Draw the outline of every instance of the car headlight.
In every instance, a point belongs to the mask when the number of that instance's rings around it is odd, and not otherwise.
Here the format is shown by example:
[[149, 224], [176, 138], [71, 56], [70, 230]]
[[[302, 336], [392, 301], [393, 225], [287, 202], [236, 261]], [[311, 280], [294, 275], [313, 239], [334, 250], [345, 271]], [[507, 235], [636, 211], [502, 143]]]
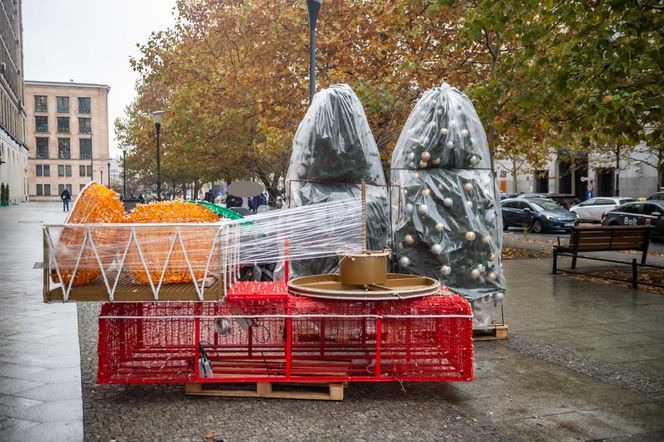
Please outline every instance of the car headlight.
[[552, 218], [552, 216], [548, 215], [543, 216], [546, 218], [544, 219], [551, 220]]

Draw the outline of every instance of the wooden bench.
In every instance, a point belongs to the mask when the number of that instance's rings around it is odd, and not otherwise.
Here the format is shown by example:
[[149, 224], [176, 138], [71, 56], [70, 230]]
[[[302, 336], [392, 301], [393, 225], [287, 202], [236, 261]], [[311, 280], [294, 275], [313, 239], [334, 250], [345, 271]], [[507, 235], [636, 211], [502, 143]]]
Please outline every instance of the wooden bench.
[[[558, 269], [557, 262], [558, 256], [568, 256], [572, 257], [571, 269], [575, 269], [578, 258], [632, 265], [632, 286], [637, 289], [637, 265], [645, 266], [652, 226], [579, 226], [571, 229], [569, 244], [565, 246], [559, 243], [553, 250], [553, 275], [562, 270]], [[579, 255], [579, 252], [620, 251], [627, 250], [642, 251], [640, 264], [633, 258], [631, 263], [600, 257]]]

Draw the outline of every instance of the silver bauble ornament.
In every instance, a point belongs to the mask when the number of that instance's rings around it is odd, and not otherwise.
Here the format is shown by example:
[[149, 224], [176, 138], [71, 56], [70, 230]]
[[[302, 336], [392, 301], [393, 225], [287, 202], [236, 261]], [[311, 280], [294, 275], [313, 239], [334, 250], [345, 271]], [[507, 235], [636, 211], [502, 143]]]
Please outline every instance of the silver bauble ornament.
[[504, 293], [500, 292], [494, 294], [494, 301], [498, 302], [502, 302], [504, 298]]
[[473, 202], [469, 200], [470, 201], [466, 201], [465, 204], [468, 209], [471, 210], [473, 209]]
[[451, 268], [448, 266], [447, 265], [443, 265], [440, 270], [443, 275], [449, 275], [451, 272]]
[[496, 273], [492, 271], [493, 272], [489, 272], [486, 277], [490, 281], [495, 281], [497, 279], [497, 275]]
[[437, 223], [435, 226], [436, 231], [441, 232], [444, 230], [444, 225], [441, 223]]
[[434, 121], [432, 121], [429, 123], [429, 127], [433, 129], [435, 129], [436, 125], [436, 122]]
[[435, 165], [437, 165], [441, 163], [441, 159], [439, 158], [435, 158], [437, 159], [433, 159], [432, 162]]
[[496, 212], [492, 209], [491, 208], [485, 215], [485, 220], [488, 224], [492, 224], [495, 222], [496, 216]]
[[465, 235], [465, 239], [468, 241], [473, 241], [476, 239], [476, 235], [475, 232], [471, 231], [467, 231]]
[[422, 196], [427, 197], [429, 197], [431, 194], [431, 190], [428, 188], [426, 188], [422, 190]]
[[453, 200], [451, 198], [447, 197], [443, 199], [443, 205], [448, 208], [451, 208], [453, 204]]
[[477, 267], [480, 271], [480, 273], [484, 273], [486, 271], [486, 267], [482, 264], [481, 264]]
[[448, 130], [447, 128], [443, 128], [440, 130], [440, 134], [442, 135], [446, 135], [448, 134]]
[[431, 252], [436, 255], [440, 254], [441, 253], [443, 249], [441, 245], [439, 244], [434, 244], [431, 248]]
[[444, 189], [444, 188], [443, 184], [440, 184], [437, 186], [440, 191], [443, 191]]
[[482, 244], [489, 245], [491, 241], [491, 236], [487, 235], [486, 235], [481, 238], [481, 239]]
[[489, 253], [488, 256], [488, 260], [492, 262], [496, 260], [496, 255], [493, 253]]
[[425, 161], [420, 161], [419, 163], [419, 167], [422, 168], [423, 168], [427, 167], [428, 163]]
[[471, 165], [477, 165], [475, 164], [479, 163], [479, 158], [477, 156], [473, 155], [469, 158], [469, 163], [470, 161]]
[[479, 269], [476, 268], [472, 270], [471, 269], [470, 276], [473, 279], [477, 279], [480, 277], [480, 273], [481, 274]]
[[425, 204], [420, 204], [418, 207], [418, 212], [419, 214], [424, 216], [428, 214], [428, 206]]
[[467, 129], [463, 129], [461, 130], [461, 134], [463, 137], [467, 137], [469, 134], [468, 130]]
[[408, 159], [413, 160], [415, 157], [415, 153], [413, 152], [411, 152], [407, 155]]
[[464, 190], [468, 191], [472, 191], [473, 189], [473, 184], [470, 182], [465, 182], [463, 186]]
[[430, 140], [430, 138], [429, 137], [425, 137], [422, 141], [422, 144], [427, 145], [429, 144]]
[[410, 203], [409, 203], [405, 205], [405, 210], [407, 214], [412, 214], [414, 210], [414, 206]]
[[452, 141], [448, 141], [446, 144], [447, 148], [452, 149], [454, 147], [454, 143]]
[[408, 257], [404, 256], [399, 259], [399, 265], [402, 267], [408, 267], [410, 264], [410, 260]]
[[412, 235], [408, 234], [406, 235], [405, 235], [403, 240], [406, 245], [410, 245], [414, 244], [415, 240]]
[[431, 154], [427, 151], [423, 151], [421, 155], [421, 160], [424, 161], [429, 161], [430, 157], [431, 159]]

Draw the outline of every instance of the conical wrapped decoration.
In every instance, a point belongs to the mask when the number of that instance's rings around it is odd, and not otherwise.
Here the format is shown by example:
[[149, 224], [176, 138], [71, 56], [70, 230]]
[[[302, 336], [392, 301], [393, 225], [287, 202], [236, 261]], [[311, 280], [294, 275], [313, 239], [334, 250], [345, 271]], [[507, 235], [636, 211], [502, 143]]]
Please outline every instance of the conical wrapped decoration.
[[[181, 227], [147, 228], [136, 227], [135, 231], [136, 239], [140, 245], [140, 250], [136, 245], [132, 245], [128, 252], [125, 266], [139, 282], [158, 284], [163, 273], [163, 284], [177, 283], [192, 281], [192, 270], [196, 279], [203, 278], [218, 227], [188, 229], [185, 225]], [[203, 205], [180, 201], [138, 204], [129, 215], [127, 221], [132, 224], [153, 223], [213, 223], [219, 221], [219, 216]], [[141, 255], [147, 267], [149, 276], [146, 274]], [[181, 242], [175, 235], [180, 234]], [[164, 271], [167, 260], [169, 264]]]
[[[294, 137], [292, 154], [286, 180], [288, 195], [291, 207], [355, 198], [360, 201], [360, 187], [363, 180], [367, 185], [367, 229], [368, 245], [372, 250], [385, 248], [389, 231], [388, 218], [389, 208], [386, 183], [379, 153], [368, 123], [362, 104], [351, 88], [345, 84], [336, 84], [315, 94], [314, 98]], [[338, 258], [322, 258], [291, 262], [291, 277], [335, 272], [338, 267]]]
[[[125, 219], [125, 211], [117, 193], [102, 185], [92, 181], [81, 190], [65, 222], [67, 224], [122, 223]], [[65, 227], [58, 242], [55, 255], [64, 284], [69, 285], [79, 255], [85, 240], [85, 229], [73, 227]], [[100, 275], [101, 271], [91, 244], [86, 240], [86, 245], [81, 256], [72, 286], [78, 286], [89, 283]], [[102, 231], [91, 230], [91, 238], [97, 250], [98, 255], [103, 265], [109, 265], [115, 257], [115, 248], [118, 232], [107, 229]], [[51, 275], [53, 280], [57, 282], [57, 274], [54, 269]]]
[[456, 89], [445, 84], [441, 87], [428, 90], [417, 103], [403, 129], [392, 157], [392, 183], [402, 189], [398, 214], [394, 217], [395, 245], [402, 271], [435, 278], [454, 291], [471, 300], [502, 301], [505, 286], [500, 263], [502, 235], [500, 209], [496, 187], [490, 168], [490, 157], [485, 134], [478, 116], [469, 99]]

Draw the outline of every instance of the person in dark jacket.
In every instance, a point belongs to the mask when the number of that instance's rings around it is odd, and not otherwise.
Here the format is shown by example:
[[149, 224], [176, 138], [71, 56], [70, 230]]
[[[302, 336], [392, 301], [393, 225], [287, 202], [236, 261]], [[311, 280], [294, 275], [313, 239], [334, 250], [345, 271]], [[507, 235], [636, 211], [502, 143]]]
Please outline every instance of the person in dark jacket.
[[69, 210], [69, 202], [71, 199], [71, 195], [68, 189], [65, 187], [60, 196], [63, 202], [63, 212], [68, 212]]

